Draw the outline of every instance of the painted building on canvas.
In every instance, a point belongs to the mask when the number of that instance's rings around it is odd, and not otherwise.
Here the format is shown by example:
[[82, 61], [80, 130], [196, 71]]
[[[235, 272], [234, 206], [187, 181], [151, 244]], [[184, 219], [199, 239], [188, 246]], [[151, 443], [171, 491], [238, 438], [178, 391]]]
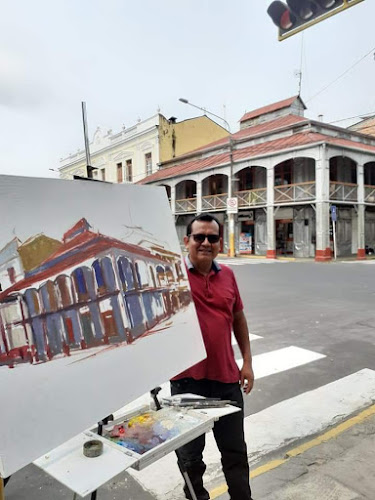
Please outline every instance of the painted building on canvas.
[[42, 262], [54, 251], [61, 246], [61, 242], [42, 234], [38, 234], [22, 242], [16, 236], [0, 250], [0, 291], [8, 288], [22, 278], [25, 272], [29, 271], [36, 267]]
[[13, 365], [22, 361], [43, 362], [62, 354], [69, 355], [72, 351], [90, 348], [112, 343], [130, 343], [152, 329], [161, 321], [170, 317], [190, 302], [187, 280], [182, 270], [180, 256], [154, 244], [149, 248], [124, 242], [92, 231], [87, 219], [82, 219], [63, 235], [59, 248], [38, 266], [24, 273], [22, 278], [0, 293], [0, 365]]

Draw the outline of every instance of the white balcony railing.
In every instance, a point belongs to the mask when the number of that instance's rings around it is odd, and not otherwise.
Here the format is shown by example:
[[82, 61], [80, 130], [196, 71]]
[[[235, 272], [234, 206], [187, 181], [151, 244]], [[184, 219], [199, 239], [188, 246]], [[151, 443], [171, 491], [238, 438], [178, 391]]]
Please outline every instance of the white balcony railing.
[[238, 199], [238, 207], [248, 207], [260, 205], [267, 205], [267, 192], [266, 188], [258, 188], [254, 189], [241, 191], [236, 191], [235, 195]]
[[347, 201], [357, 201], [357, 184], [350, 183], [336, 182], [330, 182], [330, 192], [329, 196], [330, 200]]
[[365, 185], [365, 202], [375, 204], [375, 186], [371, 185]]
[[226, 193], [217, 195], [202, 196], [202, 211], [204, 211], [221, 210], [226, 209], [227, 203], [227, 199], [228, 195], [229, 194]]
[[188, 198], [184, 199], [180, 199], [175, 201], [175, 213], [187, 213], [191, 212], [195, 213], [197, 209], [197, 199], [195, 198]]
[[305, 182], [285, 185], [275, 186], [274, 191], [274, 203], [286, 203], [309, 200], [315, 200], [315, 182]]

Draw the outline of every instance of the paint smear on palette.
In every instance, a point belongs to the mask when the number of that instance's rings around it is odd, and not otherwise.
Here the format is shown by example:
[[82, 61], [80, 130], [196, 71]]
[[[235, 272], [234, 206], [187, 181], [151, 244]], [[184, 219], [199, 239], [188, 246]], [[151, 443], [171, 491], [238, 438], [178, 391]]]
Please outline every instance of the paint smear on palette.
[[173, 409], [166, 408], [158, 411], [151, 411], [138, 415], [115, 426], [110, 430], [106, 431], [103, 436], [117, 444], [141, 455], [153, 449], [157, 446], [188, 431], [193, 429], [202, 423], [200, 419]]

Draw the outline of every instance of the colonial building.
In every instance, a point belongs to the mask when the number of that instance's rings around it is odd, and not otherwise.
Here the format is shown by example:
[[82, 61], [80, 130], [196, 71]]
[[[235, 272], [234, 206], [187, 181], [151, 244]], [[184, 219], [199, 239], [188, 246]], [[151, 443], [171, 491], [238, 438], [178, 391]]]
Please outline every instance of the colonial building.
[[[97, 129], [90, 144], [91, 165], [97, 169], [94, 173], [94, 178], [117, 183], [127, 182], [129, 183], [136, 182], [158, 170], [158, 164], [200, 147], [213, 141], [227, 136], [228, 132], [206, 116], [202, 116], [178, 122], [174, 117], [167, 119], [160, 112], [150, 118], [140, 122], [129, 128], [124, 127], [120, 132], [114, 133], [110, 130], [104, 133], [100, 128]], [[67, 179], [75, 175], [86, 176], [86, 158], [84, 150], [79, 149], [77, 152], [61, 159], [59, 169], [61, 178]]]
[[365, 259], [366, 247], [375, 247], [375, 137], [310, 119], [304, 116], [305, 106], [299, 95], [290, 98], [247, 113], [240, 120], [240, 130], [229, 138], [223, 138], [199, 149], [164, 162], [158, 170], [145, 178], [140, 183], [164, 185], [168, 193], [178, 232], [181, 238], [189, 221], [197, 213], [214, 212], [224, 225], [224, 251], [228, 251], [227, 210], [228, 188], [232, 182], [234, 196], [238, 199], [238, 213], [236, 217], [236, 250], [274, 258], [278, 255], [288, 255], [298, 257], [314, 257], [319, 262], [331, 259], [333, 245], [332, 240], [331, 206], [337, 206], [336, 240], [338, 256], [354, 255]]

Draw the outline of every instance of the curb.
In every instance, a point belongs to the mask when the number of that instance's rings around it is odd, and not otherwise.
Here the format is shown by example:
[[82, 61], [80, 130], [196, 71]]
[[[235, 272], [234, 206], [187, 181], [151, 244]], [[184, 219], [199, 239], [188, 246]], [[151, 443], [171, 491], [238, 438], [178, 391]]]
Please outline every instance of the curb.
[[[362, 423], [369, 418], [375, 415], [375, 404], [373, 404], [356, 415], [347, 419], [321, 434], [298, 446], [287, 451], [282, 458], [272, 460], [254, 469], [250, 473], [250, 479], [253, 479], [274, 469], [288, 462], [292, 458], [302, 454], [310, 449], [327, 442], [355, 426]], [[212, 500], [216, 499], [226, 493], [228, 490], [226, 483], [212, 489], [209, 493]]]

